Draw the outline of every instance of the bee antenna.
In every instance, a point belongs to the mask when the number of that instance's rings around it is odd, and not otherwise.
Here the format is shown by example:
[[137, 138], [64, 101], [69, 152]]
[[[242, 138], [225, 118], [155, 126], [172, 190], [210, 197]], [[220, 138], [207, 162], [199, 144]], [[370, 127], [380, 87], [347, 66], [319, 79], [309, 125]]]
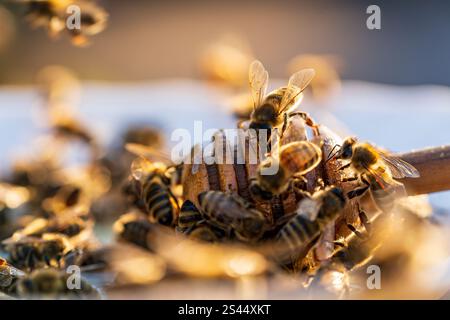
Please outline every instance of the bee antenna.
[[340, 148], [341, 148], [341, 145], [336, 144], [331, 150], [328, 154], [326, 161], [325, 159], [325, 164], [330, 160], [338, 153]]

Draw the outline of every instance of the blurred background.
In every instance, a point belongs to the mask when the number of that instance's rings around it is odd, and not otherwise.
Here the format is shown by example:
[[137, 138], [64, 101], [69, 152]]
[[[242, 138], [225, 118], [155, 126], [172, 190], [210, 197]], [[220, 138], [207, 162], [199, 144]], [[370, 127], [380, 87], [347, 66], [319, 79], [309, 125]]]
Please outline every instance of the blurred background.
[[[48, 64], [61, 64], [74, 70], [83, 79], [117, 81], [137, 81], [156, 78], [189, 77], [199, 78], [198, 57], [204, 47], [225, 33], [236, 34], [247, 40], [255, 56], [264, 62], [272, 77], [286, 77], [286, 62], [299, 53], [333, 54], [339, 56], [343, 65], [341, 74], [344, 79], [354, 79], [401, 85], [424, 84], [450, 85], [450, 40], [450, 1], [429, 1], [402, 0], [390, 1], [346, 0], [337, 1], [327, 0], [310, 1], [300, 0], [279, 2], [275, 1], [191, 1], [103, 0], [99, 2], [109, 13], [109, 24], [106, 30], [95, 37], [95, 43], [87, 48], [74, 48], [66, 38], [55, 41], [49, 40], [44, 29], [32, 30], [21, 17], [25, 9], [13, 1], [1, 0], [0, 19], [0, 83], [31, 83], [36, 71]], [[366, 7], [375, 3], [381, 7], [382, 30], [367, 30], [366, 25]]]

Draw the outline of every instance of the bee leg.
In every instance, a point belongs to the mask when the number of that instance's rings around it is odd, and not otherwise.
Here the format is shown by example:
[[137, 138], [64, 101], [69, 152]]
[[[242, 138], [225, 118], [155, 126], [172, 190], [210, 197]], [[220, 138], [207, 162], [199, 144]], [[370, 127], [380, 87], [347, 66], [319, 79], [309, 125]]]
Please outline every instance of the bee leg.
[[363, 195], [369, 188], [369, 186], [365, 186], [351, 191], [347, 193], [347, 197], [350, 199]]
[[371, 223], [366, 213], [360, 207], [358, 203], [358, 205], [359, 217], [361, 222], [365, 229], [368, 235], [371, 235], [372, 231], [372, 228]]
[[298, 180], [296, 181], [300, 180], [304, 183], [306, 184], [308, 181], [304, 176], [300, 175], [294, 175], [294, 180]]
[[347, 168], [351, 165], [351, 162], [348, 163], [342, 166], [337, 169], [339, 171], [341, 171]]
[[357, 237], [363, 239], [367, 239], [368, 237], [369, 236], [365, 235], [356, 229], [352, 224], [348, 223], [347, 226]]
[[313, 129], [316, 135], [319, 135], [318, 126], [310, 116], [308, 113], [302, 112], [294, 112], [288, 115], [290, 116], [288, 117], [299, 116], [305, 121], [306, 125], [307, 125]]
[[284, 117], [283, 124], [281, 132], [280, 139], [282, 139], [285, 131], [287, 127], [288, 123], [288, 116], [285, 112], [284, 115]]
[[344, 239], [338, 239], [340, 240], [335, 240], [332, 242], [333, 244], [342, 248], [347, 248], [347, 244]]
[[348, 176], [350, 177], [346, 177], [342, 179], [341, 178], [341, 182], [349, 182], [358, 180], [358, 176]]

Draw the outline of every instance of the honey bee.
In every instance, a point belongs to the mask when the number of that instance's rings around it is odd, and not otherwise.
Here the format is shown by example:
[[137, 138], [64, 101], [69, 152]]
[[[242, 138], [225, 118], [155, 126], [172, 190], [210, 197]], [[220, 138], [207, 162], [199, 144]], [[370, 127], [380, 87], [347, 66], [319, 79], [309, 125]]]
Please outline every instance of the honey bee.
[[198, 199], [201, 207], [200, 209], [203, 215], [213, 224], [228, 231], [228, 230], [232, 229], [239, 240], [248, 242], [260, 239], [265, 231], [267, 222], [263, 214], [259, 211], [251, 207], [251, 205], [243, 199], [236, 195], [229, 194], [219, 191], [207, 191], [199, 194]]
[[254, 129], [265, 129], [269, 130], [282, 125], [281, 136], [287, 127], [288, 117], [296, 115], [301, 116], [309, 126], [316, 128], [316, 125], [307, 113], [303, 112], [293, 112], [298, 106], [302, 99], [304, 90], [312, 80], [315, 74], [314, 69], [303, 69], [293, 74], [289, 79], [287, 87], [280, 88], [270, 93], [266, 97], [266, 92], [268, 84], [268, 73], [260, 61], [256, 60], [250, 64], [249, 75], [249, 80], [253, 101], [253, 111], [250, 118], [249, 128]]
[[[73, 241], [75, 237], [79, 240], [84, 240], [92, 236], [94, 222], [91, 217], [82, 215], [77, 212], [67, 212], [63, 215], [50, 218], [36, 218], [29, 223], [22, 229], [15, 232], [12, 237], [18, 239], [22, 237], [41, 237], [45, 234], [53, 233], [54, 234], [60, 234], [68, 237], [73, 244], [77, 244], [77, 241]], [[82, 241], [79, 242], [80, 246]]]
[[23, 298], [60, 299], [74, 298], [77, 299], [99, 299], [103, 298], [103, 293], [98, 288], [91, 284], [81, 276], [79, 288], [69, 288], [68, 284], [70, 275], [64, 271], [53, 268], [36, 269], [29, 274], [19, 279], [16, 284], [14, 293], [11, 295]]
[[67, 261], [74, 260], [79, 253], [71, 244], [67, 237], [60, 234], [54, 234], [49, 233], [41, 235], [43, 237], [23, 236], [18, 238], [14, 236], [3, 241], [2, 244], [5, 250], [9, 255], [9, 259], [12, 264], [20, 268], [31, 270], [38, 268], [50, 266], [59, 267], [72, 263]]
[[318, 239], [323, 229], [330, 223], [335, 220], [346, 205], [346, 199], [344, 193], [340, 188], [329, 186], [323, 190], [319, 190], [314, 193], [311, 198], [306, 198], [301, 201], [298, 208], [297, 215], [287, 222], [287, 223], [279, 232], [277, 237], [281, 243], [286, 244], [292, 253], [299, 249], [303, 249], [309, 245], [313, 245]]
[[369, 189], [375, 204], [383, 211], [388, 211], [393, 207], [395, 199], [399, 196], [406, 194], [404, 188], [403, 184], [393, 179], [410, 178], [417, 178], [421, 175], [415, 167], [399, 158], [384, 152], [367, 143], [359, 143], [353, 136], [345, 139], [342, 146], [333, 158], [350, 159], [349, 163], [341, 167], [340, 170], [350, 167], [356, 172], [355, 176], [345, 178], [344, 181], [359, 180], [364, 186], [349, 192], [348, 195], [349, 199], [363, 195]]
[[[279, 151], [278, 159], [274, 156], [269, 157], [260, 164], [257, 171], [256, 178], [250, 183], [250, 190], [255, 198], [271, 199], [272, 195], [278, 195], [287, 190], [293, 178], [304, 180], [303, 176], [315, 168], [320, 162], [322, 158], [322, 152], [320, 148], [313, 143], [306, 141], [295, 141], [282, 146]], [[278, 166], [278, 170], [273, 174], [268, 174], [265, 170]]]
[[[77, 46], [83, 46], [88, 44], [87, 36], [95, 35], [103, 31], [106, 25], [108, 15], [103, 8], [90, 1], [82, 0], [17, 0], [15, 1], [27, 4], [27, 10], [26, 17], [34, 27], [42, 27], [47, 28], [50, 36], [54, 37], [59, 34], [66, 28], [71, 37], [72, 43]], [[80, 9], [80, 28], [67, 28], [66, 23], [69, 14], [66, 10], [72, 5], [77, 5]]]
[[188, 200], [185, 200], [180, 210], [180, 212], [178, 220], [178, 227], [182, 229], [186, 229], [192, 227], [198, 223], [204, 220], [204, 218], [200, 212], [192, 202]]
[[132, 168], [132, 175], [140, 183], [139, 198], [143, 201], [144, 210], [149, 216], [152, 221], [168, 226], [176, 224], [179, 210], [178, 200], [174, 195], [170, 189], [171, 179], [167, 166], [160, 162], [151, 162], [141, 157], [133, 161]]

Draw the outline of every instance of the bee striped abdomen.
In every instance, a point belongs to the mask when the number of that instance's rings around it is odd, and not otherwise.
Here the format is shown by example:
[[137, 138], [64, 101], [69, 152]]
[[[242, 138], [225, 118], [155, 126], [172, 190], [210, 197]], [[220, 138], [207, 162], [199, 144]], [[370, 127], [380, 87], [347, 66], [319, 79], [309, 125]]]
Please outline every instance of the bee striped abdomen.
[[280, 165], [284, 168], [286, 168], [289, 172], [302, 174], [307, 172], [318, 165], [321, 159], [321, 150], [317, 146], [312, 143], [305, 141], [296, 142], [290, 143], [283, 147], [280, 154]]
[[229, 202], [227, 198], [224, 193], [215, 191], [209, 191], [199, 195], [199, 199], [202, 210], [208, 217], [212, 219], [221, 224], [228, 225], [232, 222], [229, 217], [229, 213], [238, 210], [238, 206], [233, 202]]
[[147, 212], [151, 218], [164, 225], [171, 225], [174, 221], [176, 217], [174, 203], [171, 198], [168, 188], [158, 176], [154, 176], [149, 178], [143, 186], [143, 198], [145, 203], [145, 207]]
[[191, 227], [202, 220], [204, 219], [199, 211], [191, 201], [187, 200], [183, 203], [183, 204], [181, 208], [180, 213], [178, 220], [178, 226], [181, 228], [187, 228]]
[[278, 237], [280, 241], [286, 242], [290, 249], [294, 250], [306, 245], [315, 238], [320, 232], [320, 228], [319, 224], [315, 221], [310, 221], [300, 215], [298, 215], [291, 219], [280, 231]]
[[149, 245], [148, 237], [152, 229], [152, 225], [149, 221], [145, 220], [138, 220], [132, 221], [123, 224], [123, 230], [119, 237], [127, 241], [147, 249], [151, 249]]

